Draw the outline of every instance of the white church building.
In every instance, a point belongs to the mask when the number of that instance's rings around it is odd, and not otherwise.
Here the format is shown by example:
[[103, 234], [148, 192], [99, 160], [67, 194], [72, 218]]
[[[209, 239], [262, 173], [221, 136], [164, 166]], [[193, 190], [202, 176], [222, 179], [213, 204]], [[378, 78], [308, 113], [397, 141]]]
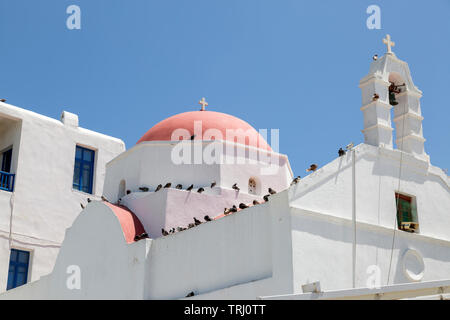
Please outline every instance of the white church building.
[[[33, 260], [41, 254], [41, 268], [31, 272], [30, 282], [0, 294], [1, 299], [405, 299], [448, 299], [450, 291], [450, 199], [449, 178], [443, 170], [432, 165], [424, 147], [420, 101], [422, 93], [413, 83], [408, 65], [392, 52], [393, 42], [386, 36], [387, 53], [371, 63], [369, 73], [361, 81], [364, 143], [356, 146], [351, 145], [337, 158], [300, 179], [295, 179], [287, 156], [276, 152], [255, 129], [246, 122], [233, 116], [205, 109], [207, 103], [202, 99], [202, 110], [178, 114], [161, 121], [144, 134], [135, 146], [125, 151], [122, 141], [79, 129], [74, 115], [67, 113], [60, 123], [17, 110], [16, 116], [5, 104], [0, 104], [0, 114], [8, 125], [7, 138], [0, 147], [19, 144], [13, 158], [13, 172], [17, 169], [14, 190], [0, 191], [2, 243], [0, 254], [0, 285], [5, 289], [9, 266], [21, 267], [19, 253], [11, 265], [12, 249], [28, 250], [26, 243], [33, 242]], [[79, 145], [96, 151], [95, 195], [105, 197], [89, 202], [80, 214], [79, 202], [84, 202], [89, 190], [73, 191], [77, 176], [75, 147]], [[26, 124], [39, 121], [59, 129], [38, 141]], [[38, 153], [32, 144], [53, 145], [44, 139], [64, 138], [49, 151], [54, 157]], [[37, 171], [32, 164], [39, 155], [59, 162]], [[53, 181], [50, 168], [59, 166], [58, 170], [72, 173], [63, 181]], [[33, 196], [33, 184], [40, 183], [40, 192]], [[397, 133], [394, 147], [392, 119]], [[84, 187], [81, 172], [79, 186]]]

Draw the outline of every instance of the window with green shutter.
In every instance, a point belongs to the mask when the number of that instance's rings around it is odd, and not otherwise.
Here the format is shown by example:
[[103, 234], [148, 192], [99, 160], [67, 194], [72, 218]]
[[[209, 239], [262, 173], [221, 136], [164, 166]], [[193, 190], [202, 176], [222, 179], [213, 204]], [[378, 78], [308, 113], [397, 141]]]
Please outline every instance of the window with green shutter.
[[396, 193], [395, 195], [396, 199], [397, 215], [398, 229], [409, 232], [418, 232], [418, 226], [419, 228], [417, 212], [416, 203], [415, 198], [408, 196], [402, 194]]

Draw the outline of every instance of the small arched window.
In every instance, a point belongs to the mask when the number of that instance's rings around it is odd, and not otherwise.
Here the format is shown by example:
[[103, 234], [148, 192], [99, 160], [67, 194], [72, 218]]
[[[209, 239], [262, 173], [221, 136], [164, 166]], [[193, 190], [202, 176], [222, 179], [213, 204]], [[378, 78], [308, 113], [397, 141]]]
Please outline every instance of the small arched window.
[[125, 180], [121, 180], [119, 184], [119, 188], [118, 197], [119, 199], [125, 196], [126, 192], [126, 184]]
[[257, 183], [255, 179], [254, 178], [250, 178], [248, 184], [248, 193], [251, 194], [256, 194], [257, 192]]

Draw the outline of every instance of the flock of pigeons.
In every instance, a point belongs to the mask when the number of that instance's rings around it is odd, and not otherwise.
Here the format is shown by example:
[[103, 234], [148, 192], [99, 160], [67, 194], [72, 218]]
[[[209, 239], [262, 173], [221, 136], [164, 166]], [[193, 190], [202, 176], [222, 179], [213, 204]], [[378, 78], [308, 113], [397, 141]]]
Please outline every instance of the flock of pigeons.
[[[170, 183], [166, 183], [164, 186], [161, 184], [158, 185], [154, 192], [157, 192], [164, 188], [166, 189], [172, 187], [172, 183], [168, 182]], [[139, 190], [143, 192], [148, 192], [150, 189], [147, 187], [140, 187]], [[181, 190], [183, 189], [183, 185], [181, 184], [177, 184], [175, 187], [175, 189]], [[194, 189], [194, 185], [193, 184], [186, 188], [186, 191], [191, 191]], [[200, 193], [204, 192], [206, 190], [202, 187], [201, 187], [197, 189], [197, 192]], [[214, 181], [213, 180], [210, 187], [213, 188], [216, 186], [216, 182]], [[127, 190], [127, 194], [131, 193], [131, 191], [129, 190]]]
[[[187, 227], [181, 227], [173, 228], [168, 231], [163, 228], [161, 231], [163, 236], [167, 236], [171, 234], [193, 228], [203, 223], [209, 222], [213, 220], [212, 218], [207, 215], [203, 217], [204, 221], [199, 220], [195, 216], [193, 219], [193, 223], [189, 223]], [[230, 208], [225, 208], [223, 213], [225, 216], [238, 211], [238, 209], [245, 209], [251, 206], [244, 203], [240, 203], [238, 207], [234, 205]], [[268, 188], [268, 194], [263, 197], [264, 201], [268, 203], [270, 195], [276, 194], [275, 190], [271, 188]], [[240, 189], [236, 183], [230, 187], [234, 190], [239, 191]], [[256, 200], [253, 200], [252, 205], [254, 206], [260, 204], [260, 202]], [[297, 183], [301, 179], [298, 177], [293, 180], [292, 184]], [[216, 185], [215, 181], [211, 185], [211, 189]], [[191, 186], [185, 190], [192, 191], [192, 186]], [[142, 191], [148, 189], [138, 188]], [[155, 190], [155, 192], [159, 190], [158, 187]], [[166, 186], [171, 184], [169, 182]], [[203, 189], [204, 192], [204, 188], [199, 188]]]
[[[181, 227], [173, 228], [167, 231], [163, 228], [161, 231], [163, 236], [166, 236], [192, 228], [204, 223], [214, 220], [206, 214], [203, 222], [195, 217], [193, 218], [194, 222], [187, 225], [187, 227]], [[251, 206], [241, 202], [237, 208], [234, 204], [231, 208], [225, 208], [223, 213], [225, 216], [238, 211], [238, 209], [245, 209]], [[341, 147], [338, 151], [339, 157], [345, 155], [347, 150], [348, 151], [353, 148], [354, 144], [352, 143], [346, 146], [346, 150]], [[172, 187], [172, 183], [169, 182], [164, 185], [160, 184], [157, 186], [154, 192], [158, 192], [162, 189], [167, 189]], [[270, 196], [276, 194], [275, 190], [269, 187], [268, 190], [269, 193], [263, 197], [264, 202], [268, 202]], [[149, 237], [147, 233], [143, 233], [135, 236], [134, 240], [138, 241]], [[305, 170], [308, 172], [315, 172], [318, 168], [318, 164], [311, 164], [309, 168]], [[299, 175], [293, 179], [290, 185], [295, 185], [302, 179]], [[234, 183], [231, 188], [237, 191], [241, 191], [236, 182]], [[148, 192], [151, 190], [147, 187], [140, 187], [139, 190], [143, 192]], [[177, 184], [174, 189], [182, 190], [183, 188], [182, 184]], [[190, 192], [194, 189], [194, 185], [192, 184], [185, 190]], [[201, 193], [205, 191], [204, 187], [197, 188], [197, 193]], [[260, 204], [258, 200], [253, 200], [252, 205], [254, 206]], [[210, 186], [211, 189], [216, 186], [216, 181], [213, 181]], [[109, 202], [104, 196], [101, 196], [102, 201]], [[85, 210], [85, 206], [81, 203], [81, 208]], [[127, 190], [125, 193], [130, 194], [131, 190]], [[92, 201], [89, 197], [86, 201], [90, 202]], [[120, 198], [118, 202], [120, 204]]]
[[[206, 215], [203, 222], [195, 217], [193, 218], [194, 222], [189, 224], [187, 227], [181, 227], [173, 228], [167, 231], [163, 228], [161, 231], [163, 236], [167, 236], [174, 233], [183, 231], [197, 226], [203, 223], [209, 222], [213, 220], [207, 215]], [[238, 208], [242, 210], [250, 207], [251, 206], [244, 203], [240, 203], [238, 207], [234, 205], [230, 208], [225, 208], [223, 213], [225, 216], [234, 213], [238, 212]], [[269, 187], [268, 190], [268, 194], [263, 197], [264, 202], [268, 202], [270, 196], [278, 193], [273, 189]], [[302, 179], [299, 175], [291, 181], [291, 186], [296, 184]], [[240, 189], [236, 183], [232, 185], [232, 189], [239, 191]], [[254, 206], [262, 203], [257, 200], [253, 200], [252, 206]], [[212, 187], [216, 185], [214, 181], [211, 185]], [[313, 170], [317, 169], [317, 167]]]

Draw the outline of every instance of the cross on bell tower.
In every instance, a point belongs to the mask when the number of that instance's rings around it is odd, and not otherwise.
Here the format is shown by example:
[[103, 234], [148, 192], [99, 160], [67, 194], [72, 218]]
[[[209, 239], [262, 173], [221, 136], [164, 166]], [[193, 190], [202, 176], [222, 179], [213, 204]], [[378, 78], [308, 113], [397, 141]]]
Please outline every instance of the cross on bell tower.
[[388, 52], [387, 50], [388, 55], [389, 54], [395, 54], [392, 51], [392, 47], [396, 46], [395, 45], [395, 42], [391, 41], [391, 38], [389, 34], [387, 34], [385, 39], [383, 39], [383, 43], [386, 44]]

